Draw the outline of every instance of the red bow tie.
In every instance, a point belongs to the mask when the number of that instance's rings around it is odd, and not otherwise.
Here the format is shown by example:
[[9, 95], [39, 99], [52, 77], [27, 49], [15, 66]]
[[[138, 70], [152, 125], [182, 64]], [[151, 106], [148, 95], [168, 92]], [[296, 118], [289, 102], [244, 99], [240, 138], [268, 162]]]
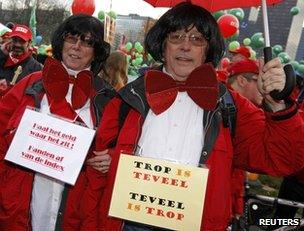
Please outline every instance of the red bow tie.
[[48, 58], [45, 62], [42, 74], [43, 81], [44, 87], [49, 97], [56, 102], [58, 102], [64, 99], [68, 91], [69, 87], [69, 83], [73, 82], [73, 87], [71, 101], [72, 106], [74, 110], [78, 109], [83, 107], [87, 101], [90, 95], [92, 87], [92, 79], [91, 81], [93, 75], [91, 71], [82, 71], [78, 73], [76, 78], [70, 77], [66, 70], [63, 66], [60, 61], [56, 60], [57, 59]]
[[218, 95], [219, 91], [218, 84], [215, 71], [213, 65], [208, 63], [202, 65], [191, 72], [186, 81], [176, 81], [170, 76], [164, 73], [159, 71], [153, 70], [146, 72], [145, 79], [146, 96], [149, 105], [154, 113], [158, 115], [168, 109], [172, 105], [176, 98], [178, 91], [186, 91], [189, 96], [197, 105], [203, 109], [208, 110], [215, 110], [218, 100]]

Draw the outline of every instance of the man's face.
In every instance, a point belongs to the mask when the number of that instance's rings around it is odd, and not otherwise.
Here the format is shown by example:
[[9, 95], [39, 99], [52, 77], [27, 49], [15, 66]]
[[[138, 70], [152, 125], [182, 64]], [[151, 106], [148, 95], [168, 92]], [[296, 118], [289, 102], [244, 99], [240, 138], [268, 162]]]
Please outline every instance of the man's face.
[[15, 36], [16, 37], [12, 37], [11, 42], [11, 50], [12, 54], [17, 56], [21, 55], [26, 52], [28, 52], [30, 44], [28, 41], [26, 41], [19, 37]]
[[182, 30], [177, 30], [179, 31], [169, 33], [169, 34], [165, 42], [164, 59], [164, 63], [166, 71], [173, 76], [174, 79], [178, 81], [185, 81], [191, 72], [205, 62], [208, 43], [202, 34], [198, 31], [196, 27], [193, 27], [190, 31]]
[[242, 88], [242, 92], [239, 93], [248, 99], [253, 103], [258, 106], [262, 104], [262, 100], [263, 98], [258, 89], [257, 84], [257, 75], [255, 75], [250, 78], [251, 79], [245, 79], [246, 82], [245, 83]]

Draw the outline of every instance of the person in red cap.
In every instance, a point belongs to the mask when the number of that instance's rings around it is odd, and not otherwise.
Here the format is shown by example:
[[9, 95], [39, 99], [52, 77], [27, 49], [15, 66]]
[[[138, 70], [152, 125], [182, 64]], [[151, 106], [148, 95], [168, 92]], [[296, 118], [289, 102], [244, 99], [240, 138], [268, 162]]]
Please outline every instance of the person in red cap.
[[241, 95], [248, 99], [253, 103], [258, 106], [261, 105], [263, 97], [262, 96], [258, 89], [257, 82], [259, 71], [258, 63], [254, 60], [244, 59], [244, 60], [233, 62], [228, 66], [227, 71], [229, 73], [228, 84], [236, 91]]
[[9, 34], [10, 39], [1, 45], [0, 52], [0, 90], [3, 94], [9, 87], [7, 86], [13, 85], [24, 77], [33, 72], [40, 71], [42, 68], [41, 64], [34, 59], [30, 50], [31, 46], [32, 34], [31, 30], [25, 25], [19, 25], [17, 23]]
[[245, 46], [240, 46], [240, 47], [233, 51], [230, 51], [231, 55], [232, 53], [231, 61], [234, 62], [241, 61], [239, 60], [249, 59], [251, 56], [249, 48]]
[[[263, 98], [258, 89], [257, 82], [259, 71], [259, 67], [257, 62], [252, 60], [247, 59], [243, 59], [233, 62], [231, 62], [227, 68], [227, 72], [228, 78], [227, 82], [230, 87], [241, 95], [248, 99], [257, 106], [260, 106]], [[237, 226], [240, 218], [244, 212], [244, 184], [246, 177], [246, 172], [238, 169], [234, 169], [232, 176], [232, 215], [234, 219], [233, 225]]]

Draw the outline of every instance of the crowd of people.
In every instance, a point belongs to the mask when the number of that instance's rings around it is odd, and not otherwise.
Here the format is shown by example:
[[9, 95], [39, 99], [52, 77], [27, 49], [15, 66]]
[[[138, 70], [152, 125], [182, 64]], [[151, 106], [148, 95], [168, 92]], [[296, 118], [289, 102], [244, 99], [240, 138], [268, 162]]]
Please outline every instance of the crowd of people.
[[[136, 231], [165, 230], [164, 227], [158, 227], [110, 216], [109, 211], [119, 160], [122, 153], [159, 160], [165, 160], [184, 165], [207, 168], [209, 172], [200, 229], [204, 231], [225, 231], [234, 217], [238, 219], [244, 213], [244, 183], [247, 171], [285, 177], [280, 196], [288, 199], [290, 187], [294, 189], [293, 200], [304, 201], [302, 174], [304, 166], [304, 139], [304, 126], [298, 97], [303, 89], [282, 100], [273, 99], [269, 94], [274, 90], [283, 91], [286, 81], [286, 75], [280, 60], [276, 58], [268, 62], [251, 60], [250, 53], [243, 48], [234, 53], [229, 66], [220, 72], [226, 76], [218, 79], [217, 72], [220, 60], [225, 56], [225, 45], [216, 22], [209, 11], [185, 1], [168, 10], [151, 28], [145, 38], [145, 49], [160, 65], [145, 69], [137, 79], [128, 83], [127, 71], [128, 65], [127, 56], [119, 51], [110, 52], [110, 45], [104, 41], [104, 27], [98, 18], [82, 14], [72, 15], [59, 25], [52, 35], [52, 57], [48, 57], [43, 66], [32, 57], [31, 47], [32, 33], [28, 26], [15, 24], [2, 41], [0, 55], [0, 216], [0, 230], [31, 230], [35, 231], [70, 230], [113, 230]], [[58, 117], [83, 124], [90, 129], [98, 129], [74, 186], [5, 160], [5, 156], [13, 139], [26, 107], [33, 107], [43, 114], [52, 114]], [[228, 94], [232, 100], [234, 108], [233, 121], [226, 121], [221, 111], [223, 99]], [[295, 213], [280, 215], [278, 210], [275, 216], [282, 218], [293, 218]], [[210, 87], [209, 82], [215, 83]]]

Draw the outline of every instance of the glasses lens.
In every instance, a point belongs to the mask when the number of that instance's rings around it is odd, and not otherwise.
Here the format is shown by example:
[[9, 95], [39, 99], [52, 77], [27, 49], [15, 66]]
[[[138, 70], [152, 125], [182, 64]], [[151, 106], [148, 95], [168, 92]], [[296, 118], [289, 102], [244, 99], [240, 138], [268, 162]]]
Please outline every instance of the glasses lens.
[[201, 35], [193, 35], [195, 34], [189, 36], [189, 40], [191, 41], [193, 45], [198, 46], [204, 46], [207, 42], [205, 38]]
[[175, 33], [170, 33], [168, 37], [170, 42], [174, 44], [178, 44], [182, 43], [185, 39], [185, 34], [183, 37], [183, 34]]
[[79, 37], [78, 35], [74, 35], [68, 34], [64, 36], [64, 41], [65, 41], [72, 44], [76, 44], [80, 38], [80, 45], [86, 47], [93, 47], [95, 43], [93, 39], [94, 38], [92, 38], [88, 36], [83, 36], [83, 35]]
[[95, 44], [95, 42], [93, 38], [87, 35], [83, 35], [80, 37], [81, 41], [81, 45], [87, 47], [93, 47]]
[[68, 34], [64, 36], [64, 41], [65, 41], [72, 44], [76, 44], [78, 40], [78, 36], [69, 34]]
[[25, 43], [25, 40], [22, 39], [18, 37], [12, 37], [12, 42], [15, 43]]
[[207, 44], [207, 40], [203, 37], [205, 36], [198, 34], [200, 35], [191, 34], [191, 35], [176, 33], [170, 33], [168, 37], [168, 39], [171, 43], [175, 44], [179, 44], [183, 43], [186, 39], [188, 37], [190, 42], [195, 46], [205, 46]]

